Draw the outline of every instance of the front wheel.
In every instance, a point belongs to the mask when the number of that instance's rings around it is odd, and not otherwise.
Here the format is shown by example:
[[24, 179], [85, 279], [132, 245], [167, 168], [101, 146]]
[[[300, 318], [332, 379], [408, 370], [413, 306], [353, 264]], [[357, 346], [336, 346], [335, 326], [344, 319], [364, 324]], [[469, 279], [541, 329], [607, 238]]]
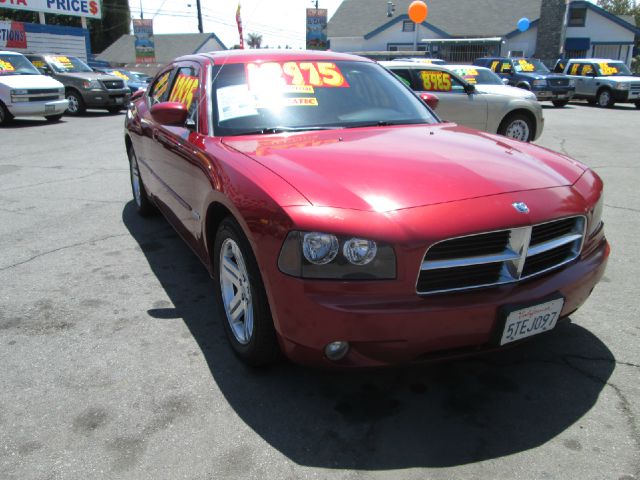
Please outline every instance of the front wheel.
[[0, 101], [0, 126], [3, 126], [8, 124], [12, 121], [14, 117], [13, 116], [8, 110], [4, 104]]
[[563, 101], [552, 101], [553, 105], [557, 108], [561, 108], [565, 107], [568, 103], [569, 102], [565, 100]]
[[249, 243], [237, 222], [228, 216], [220, 225], [216, 234], [213, 253], [214, 263], [214, 279], [217, 301], [227, 337], [235, 353], [248, 365], [257, 366], [268, 364], [277, 359], [280, 353], [266, 295], [258, 266]]
[[534, 129], [533, 123], [530, 118], [523, 114], [519, 113], [515, 113], [507, 116], [503, 121], [498, 130], [498, 133], [509, 138], [525, 142], [529, 142], [532, 140]]
[[148, 196], [142, 180], [136, 155], [132, 147], [128, 149], [128, 153], [130, 166], [130, 175], [133, 197], [138, 214], [142, 216], [148, 216], [155, 212], [155, 209]]
[[70, 115], [79, 115], [85, 112], [86, 108], [84, 101], [79, 93], [72, 91], [67, 91], [66, 98], [69, 102], [67, 113]]
[[615, 103], [611, 94], [610, 90], [606, 89], [602, 89], [598, 94], [596, 100], [599, 107], [604, 108], [611, 108]]
[[57, 122], [61, 119], [63, 115], [61, 114], [57, 114], [55, 115], [51, 115], [45, 116], [45, 118], [48, 122], [52, 122], [53, 123]]

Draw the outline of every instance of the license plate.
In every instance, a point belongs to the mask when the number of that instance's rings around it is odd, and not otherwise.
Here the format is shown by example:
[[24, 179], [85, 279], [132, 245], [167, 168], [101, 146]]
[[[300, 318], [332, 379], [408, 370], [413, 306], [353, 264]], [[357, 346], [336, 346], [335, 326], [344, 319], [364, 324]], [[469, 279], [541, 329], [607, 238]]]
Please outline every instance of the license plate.
[[524, 308], [512, 310], [507, 316], [500, 344], [503, 345], [547, 331], [551, 330], [555, 327], [564, 303], [563, 297]]
[[559, 94], [555, 97], [559, 99], [563, 99], [567, 98], [567, 94]]
[[116, 97], [115, 99], [115, 103], [119, 104], [123, 104], [124, 102], [124, 98], [122, 97]]
[[45, 113], [51, 113], [55, 112], [55, 105], [47, 105], [49, 104], [45, 105]]

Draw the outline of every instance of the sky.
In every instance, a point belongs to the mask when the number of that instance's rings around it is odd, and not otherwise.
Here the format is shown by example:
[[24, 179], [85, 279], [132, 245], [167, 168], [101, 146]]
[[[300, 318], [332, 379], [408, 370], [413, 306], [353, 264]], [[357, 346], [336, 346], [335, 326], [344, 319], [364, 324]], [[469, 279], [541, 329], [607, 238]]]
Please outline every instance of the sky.
[[[293, 48], [304, 48], [306, 31], [306, 8], [315, 8], [315, 3], [310, 0], [240, 0], [244, 38], [249, 33], [259, 33], [263, 36], [262, 45], [276, 48], [288, 45]], [[198, 28], [196, 9], [196, 0], [129, 0], [131, 13], [134, 18], [140, 18], [141, 5], [145, 19], [154, 18], [154, 34], [173, 33], [198, 33]], [[238, 2], [234, 0], [201, 0], [204, 33], [215, 33], [228, 48], [240, 42], [235, 19]], [[343, 0], [319, 0], [318, 7], [328, 9], [329, 19]]]

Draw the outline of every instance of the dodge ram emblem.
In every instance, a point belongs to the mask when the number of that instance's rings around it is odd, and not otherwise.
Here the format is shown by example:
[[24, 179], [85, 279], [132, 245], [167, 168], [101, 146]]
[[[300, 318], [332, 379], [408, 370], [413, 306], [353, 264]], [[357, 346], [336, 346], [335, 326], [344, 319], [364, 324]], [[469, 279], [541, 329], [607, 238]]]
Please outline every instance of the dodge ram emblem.
[[530, 211], [527, 205], [523, 202], [516, 202], [512, 204], [515, 209], [520, 213], [526, 214], [527, 213]]

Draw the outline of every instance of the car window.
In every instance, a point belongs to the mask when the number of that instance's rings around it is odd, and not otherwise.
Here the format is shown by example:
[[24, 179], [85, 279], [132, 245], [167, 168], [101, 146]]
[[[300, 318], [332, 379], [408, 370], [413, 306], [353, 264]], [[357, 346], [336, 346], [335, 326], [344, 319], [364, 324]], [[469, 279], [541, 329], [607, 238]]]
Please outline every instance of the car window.
[[47, 55], [45, 58], [50, 67], [57, 73], [78, 73], [93, 72], [93, 70], [81, 60], [73, 56], [55, 55]]
[[617, 76], [633, 75], [625, 63], [620, 62], [599, 62], [594, 66], [596, 66], [597, 72], [599, 76]]
[[453, 76], [450, 73], [438, 70], [431, 70], [426, 69], [418, 71], [419, 87], [420, 91], [437, 92], [447, 92], [456, 93], [465, 92], [464, 85]]
[[590, 63], [574, 63], [570, 65], [568, 73], [569, 75], [584, 76], [588, 76], [594, 72], [593, 67]]
[[471, 84], [490, 85], [503, 85], [503, 83], [499, 76], [487, 69], [479, 67], [473, 67], [461, 66], [459, 67], [449, 67], [452, 71], [462, 77], [466, 81]]
[[501, 61], [500, 64], [499, 69], [499, 73], [512, 73], [513, 70], [512, 66], [511, 61]]
[[178, 102], [184, 104], [189, 111], [188, 118], [195, 121], [198, 104], [198, 94], [200, 81], [199, 78], [199, 69], [193, 66], [179, 68], [175, 77], [168, 99], [169, 102]]
[[566, 62], [561, 60], [559, 60], [556, 64], [553, 71], [555, 73], [563, 73], [565, 69], [566, 65]]
[[538, 59], [531, 58], [533, 59], [522, 59], [514, 60], [514, 67], [516, 72], [533, 73], [549, 73], [549, 69]]
[[375, 125], [436, 123], [437, 120], [419, 99], [400, 85], [396, 77], [378, 64], [358, 61], [270, 61], [261, 63], [233, 64], [215, 67], [213, 74], [213, 103], [212, 118], [216, 135], [238, 135], [254, 133], [267, 134], [279, 129], [299, 130], [325, 128], [345, 128]]
[[40, 75], [40, 73], [27, 58], [21, 55], [9, 54], [0, 54], [0, 76], [17, 75]]
[[167, 101], [168, 95], [168, 89], [169, 81], [172, 71], [168, 70], [157, 78], [154, 83], [150, 90], [149, 99], [151, 105], [158, 103]]
[[394, 74], [398, 76], [401, 81], [407, 86], [412, 88], [412, 80], [410, 72], [408, 69], [399, 69], [395, 68], [391, 70]]

